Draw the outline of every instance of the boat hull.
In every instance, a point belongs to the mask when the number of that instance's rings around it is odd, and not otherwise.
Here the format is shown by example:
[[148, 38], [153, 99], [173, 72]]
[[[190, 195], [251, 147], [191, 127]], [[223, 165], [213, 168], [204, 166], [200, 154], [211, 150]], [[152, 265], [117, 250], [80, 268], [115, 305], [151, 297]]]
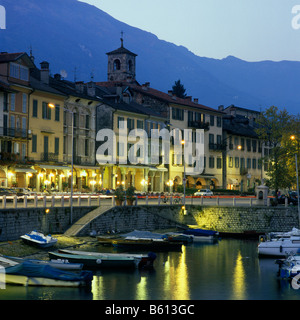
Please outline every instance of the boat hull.
[[159, 241], [151, 240], [128, 240], [124, 239], [126, 240], [114, 240], [112, 243], [113, 247], [120, 248], [128, 250], [133, 250], [152, 251], [181, 251], [181, 248], [183, 244], [182, 242]]
[[49, 252], [49, 257], [53, 259], [66, 259], [70, 262], [75, 263], [82, 263], [85, 268], [93, 268], [97, 269], [106, 268], [137, 268], [139, 263], [142, 260], [139, 258], [114, 258], [110, 257], [110, 258], [95, 256], [85, 255], [63, 254], [64, 253]]
[[297, 253], [297, 252], [300, 248], [300, 243], [294, 244], [287, 241], [285, 242], [287, 243], [282, 243], [278, 241], [272, 241], [268, 242], [261, 242], [258, 247], [258, 254], [261, 256], [279, 256], [284, 257], [292, 253]]

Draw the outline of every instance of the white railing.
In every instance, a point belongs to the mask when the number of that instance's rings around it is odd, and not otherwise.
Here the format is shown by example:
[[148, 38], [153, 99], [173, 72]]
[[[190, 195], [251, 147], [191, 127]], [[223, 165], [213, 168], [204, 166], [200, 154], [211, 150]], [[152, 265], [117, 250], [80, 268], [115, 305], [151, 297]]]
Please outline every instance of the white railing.
[[[115, 196], [108, 196], [92, 194], [74, 194], [71, 199], [70, 194], [50, 195], [42, 195], [18, 196], [5, 196], [7, 195], [0, 196], [0, 209], [17, 208], [30, 208], [61, 207], [76, 206], [116, 206], [116, 201]], [[255, 197], [233, 197], [211, 196], [194, 197], [189, 196], [185, 198], [185, 202], [183, 196], [176, 196], [172, 195], [168, 196], [150, 196], [147, 195], [143, 196], [136, 196], [133, 205], [177, 205], [181, 206], [186, 205], [224, 206], [248, 206], [263, 205]], [[271, 206], [270, 198], [268, 198], [265, 205], [267, 206]], [[121, 206], [126, 206], [128, 201], [124, 200]], [[286, 202], [283, 206], [287, 207], [288, 205], [287, 200]]]

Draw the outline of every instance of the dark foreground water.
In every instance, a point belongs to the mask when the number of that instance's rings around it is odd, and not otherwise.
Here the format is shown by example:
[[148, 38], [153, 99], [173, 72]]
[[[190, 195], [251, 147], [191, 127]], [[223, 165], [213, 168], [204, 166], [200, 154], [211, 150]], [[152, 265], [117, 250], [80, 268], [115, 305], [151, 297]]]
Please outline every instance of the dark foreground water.
[[[278, 267], [272, 258], [263, 259], [257, 257], [257, 241], [229, 239], [222, 239], [216, 244], [194, 244], [182, 247], [182, 252], [157, 253], [157, 258], [155, 262], [153, 271], [95, 271], [91, 290], [76, 288], [28, 287], [6, 285], [6, 289], [0, 289], [0, 300], [128, 300], [300, 300], [300, 290], [293, 289], [288, 281], [278, 279], [276, 275]], [[97, 251], [107, 251], [112, 250], [98, 245]]]

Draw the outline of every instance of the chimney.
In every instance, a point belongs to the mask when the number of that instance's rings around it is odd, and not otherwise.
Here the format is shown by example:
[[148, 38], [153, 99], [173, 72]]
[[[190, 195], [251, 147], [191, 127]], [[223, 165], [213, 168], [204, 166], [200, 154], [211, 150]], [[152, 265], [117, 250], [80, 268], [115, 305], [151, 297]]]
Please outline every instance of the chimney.
[[55, 80], [61, 80], [61, 75], [59, 74], [55, 74], [54, 77]]
[[194, 103], [198, 104], [198, 98], [194, 98]]
[[224, 105], [220, 105], [218, 108], [219, 111], [224, 111]]
[[173, 95], [173, 91], [172, 90], [168, 90], [168, 95], [172, 97]]
[[41, 67], [40, 76], [42, 82], [46, 84], [49, 84], [49, 63], [45, 61], [44, 61], [40, 63]]
[[84, 89], [84, 82], [82, 81], [79, 81], [75, 82], [75, 88], [76, 92], [83, 93]]
[[186, 95], [185, 100], [190, 101], [192, 101], [192, 96], [187, 96]]
[[95, 94], [95, 82], [91, 81], [87, 84], [87, 93], [89, 96], [93, 96], [94, 98]]

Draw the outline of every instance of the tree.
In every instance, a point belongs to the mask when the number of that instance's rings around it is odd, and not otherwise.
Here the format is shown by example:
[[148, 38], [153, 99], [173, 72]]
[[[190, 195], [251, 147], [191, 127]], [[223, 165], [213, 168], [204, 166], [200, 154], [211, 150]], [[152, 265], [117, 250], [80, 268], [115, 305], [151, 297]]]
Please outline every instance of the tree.
[[180, 80], [176, 81], [175, 80], [175, 84], [172, 87], [172, 91], [174, 95], [175, 95], [179, 98], [185, 98], [186, 96], [186, 90], [183, 85]]
[[267, 176], [270, 178], [269, 183], [270, 187], [274, 189], [276, 197], [279, 188], [290, 188], [292, 179], [287, 166], [288, 154], [283, 138], [288, 136], [291, 123], [291, 117], [286, 110], [278, 110], [277, 107], [273, 106], [261, 113], [261, 115], [257, 120], [259, 127], [256, 131], [259, 137], [266, 145], [270, 147], [269, 154], [264, 156], [263, 161], [268, 164], [268, 169]]

